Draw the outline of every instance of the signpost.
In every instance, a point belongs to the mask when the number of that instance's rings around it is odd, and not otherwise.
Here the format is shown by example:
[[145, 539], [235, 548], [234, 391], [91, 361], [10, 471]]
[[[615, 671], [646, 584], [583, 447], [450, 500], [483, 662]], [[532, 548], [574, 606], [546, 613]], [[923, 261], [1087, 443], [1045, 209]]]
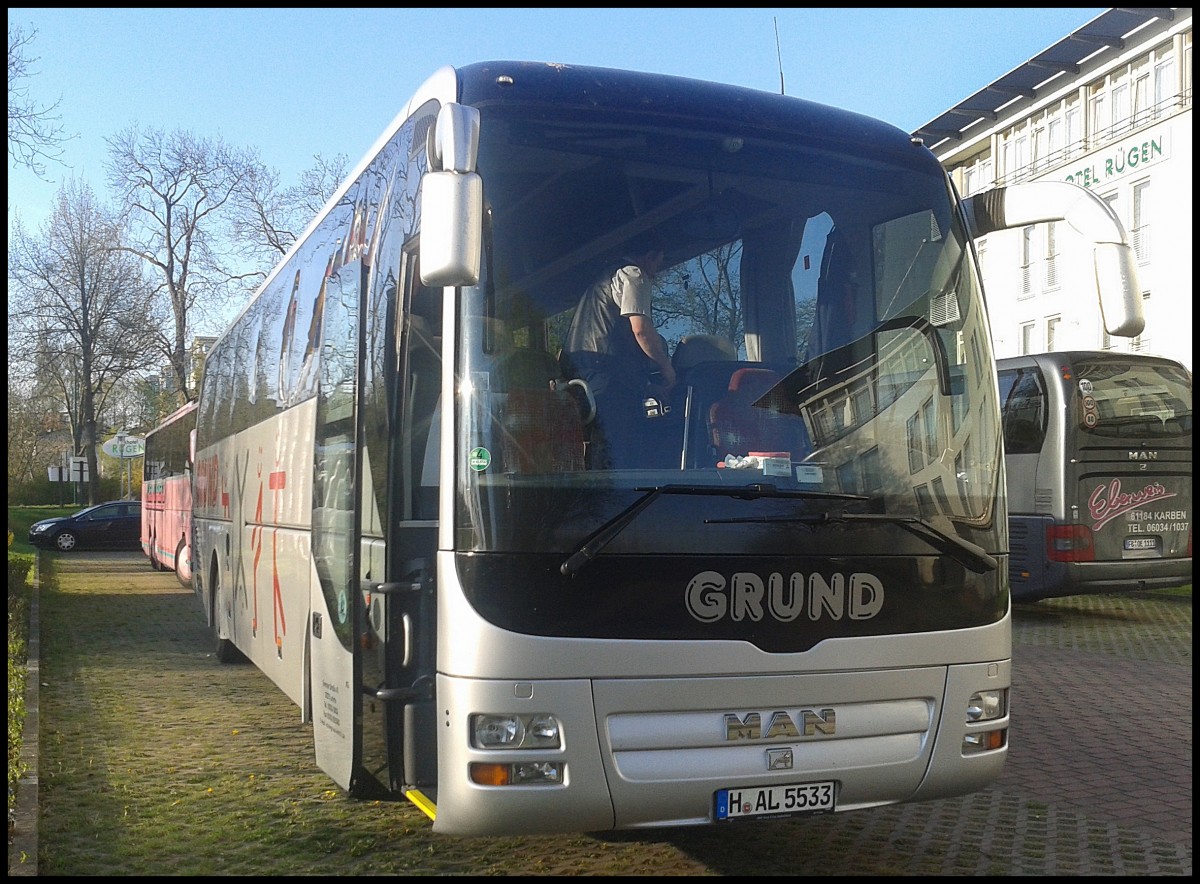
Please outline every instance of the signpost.
[[132, 460], [137, 457], [143, 456], [145, 448], [145, 440], [139, 437], [131, 436], [122, 430], [102, 445], [103, 452], [116, 458], [125, 460], [125, 473], [122, 479], [121, 493], [122, 499], [132, 498]]
[[[103, 443], [101, 449], [104, 453], [125, 462], [125, 469], [121, 479], [121, 495], [123, 499], [132, 497], [132, 459], [144, 456], [145, 444], [144, 438], [133, 436], [122, 431]], [[48, 480], [53, 483], [60, 483], [59, 503], [62, 503], [61, 483], [72, 482], [73, 503], [77, 504], [80, 485], [90, 480], [87, 458], [80, 456], [69, 456], [64, 450], [62, 465], [48, 466]]]
[[77, 505], [79, 498], [79, 491], [82, 484], [89, 481], [89, 472], [87, 458], [85, 457], [73, 456], [69, 458], [69, 478], [73, 485], [73, 503]]
[[145, 442], [144, 438], [128, 435], [122, 431], [101, 445], [102, 451], [112, 457], [120, 459], [130, 459], [143, 456], [145, 447]]

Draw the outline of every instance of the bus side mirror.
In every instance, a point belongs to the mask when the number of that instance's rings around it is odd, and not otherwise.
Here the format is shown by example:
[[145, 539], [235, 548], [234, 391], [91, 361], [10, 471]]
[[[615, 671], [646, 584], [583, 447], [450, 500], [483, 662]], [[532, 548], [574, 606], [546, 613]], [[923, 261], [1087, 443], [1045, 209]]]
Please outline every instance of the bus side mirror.
[[1096, 282], [1104, 324], [1109, 335], [1133, 338], [1142, 333], [1145, 325], [1144, 306], [1137, 278], [1136, 259], [1133, 248], [1125, 243], [1096, 243], [1094, 255]]
[[480, 117], [476, 108], [448, 102], [439, 111], [435, 126], [431, 128], [428, 147], [429, 169], [422, 178], [420, 201], [420, 270], [422, 282], [431, 287], [473, 285], [479, 281], [481, 262], [483, 214], [482, 180], [475, 170], [478, 149]]
[[1095, 278], [1099, 303], [1107, 332], [1112, 336], [1135, 337], [1143, 331], [1145, 324], [1144, 307], [1137, 275], [1135, 255], [1120, 220], [1107, 202], [1086, 188], [1073, 183], [1060, 181], [1041, 181], [1001, 186], [963, 199], [971, 236], [977, 238], [995, 230], [1006, 230], [1049, 221], [1063, 221], [1093, 244]]

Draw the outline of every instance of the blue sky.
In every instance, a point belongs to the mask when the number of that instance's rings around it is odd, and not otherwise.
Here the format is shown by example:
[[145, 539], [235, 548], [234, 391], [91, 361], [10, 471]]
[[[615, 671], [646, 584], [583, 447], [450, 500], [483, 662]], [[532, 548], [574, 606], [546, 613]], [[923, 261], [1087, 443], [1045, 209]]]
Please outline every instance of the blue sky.
[[777, 92], [780, 87], [780, 55], [786, 93], [876, 116], [910, 132], [1103, 12], [1107, 8], [937, 8], [933, 9], [813, 8], [629, 9], [625, 8], [281, 9], [58, 9], [9, 7], [9, 24], [38, 32], [26, 52], [34, 75], [26, 84], [39, 104], [57, 103], [61, 126], [76, 137], [65, 146], [66, 167], [50, 165], [47, 183], [9, 161], [8, 213], [34, 230], [46, 220], [60, 184], [73, 174], [106, 199], [107, 138], [132, 124], [217, 137], [239, 147], [254, 147], [290, 186], [318, 155], [345, 154], [352, 166], [376, 140], [419, 84], [438, 67], [495, 59], [517, 59], [617, 67], [687, 76]]

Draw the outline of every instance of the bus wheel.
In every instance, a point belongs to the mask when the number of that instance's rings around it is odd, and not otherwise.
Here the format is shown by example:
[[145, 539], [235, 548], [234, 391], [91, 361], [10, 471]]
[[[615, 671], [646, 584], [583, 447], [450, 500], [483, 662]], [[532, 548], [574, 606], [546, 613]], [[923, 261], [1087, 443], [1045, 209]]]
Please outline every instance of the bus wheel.
[[174, 563], [174, 571], [180, 583], [185, 586], [191, 586], [191, 571], [190, 564], [187, 557], [190, 555], [190, 551], [185, 541], [181, 539], [175, 553]]
[[245, 661], [244, 657], [231, 640], [219, 637], [218, 611], [221, 603], [219, 574], [214, 567], [211, 582], [211, 589], [213, 604], [213, 608], [211, 620], [215, 656], [220, 663], [227, 664]]
[[151, 539], [148, 555], [151, 568], [155, 571], [160, 571], [164, 570], [163, 566], [159, 560], [157, 554], [156, 549], [157, 539]]

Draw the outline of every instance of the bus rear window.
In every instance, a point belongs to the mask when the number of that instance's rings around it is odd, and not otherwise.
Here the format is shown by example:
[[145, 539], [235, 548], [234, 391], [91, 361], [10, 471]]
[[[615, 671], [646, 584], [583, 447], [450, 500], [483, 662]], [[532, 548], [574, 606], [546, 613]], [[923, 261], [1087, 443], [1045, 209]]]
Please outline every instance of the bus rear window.
[[1124, 362], [1098, 362], [1076, 364], [1072, 380], [1075, 386], [1078, 425], [1083, 432], [1110, 438], [1134, 440], [1149, 437], [1190, 436], [1192, 414], [1190, 381], [1185, 371], [1175, 366]]

